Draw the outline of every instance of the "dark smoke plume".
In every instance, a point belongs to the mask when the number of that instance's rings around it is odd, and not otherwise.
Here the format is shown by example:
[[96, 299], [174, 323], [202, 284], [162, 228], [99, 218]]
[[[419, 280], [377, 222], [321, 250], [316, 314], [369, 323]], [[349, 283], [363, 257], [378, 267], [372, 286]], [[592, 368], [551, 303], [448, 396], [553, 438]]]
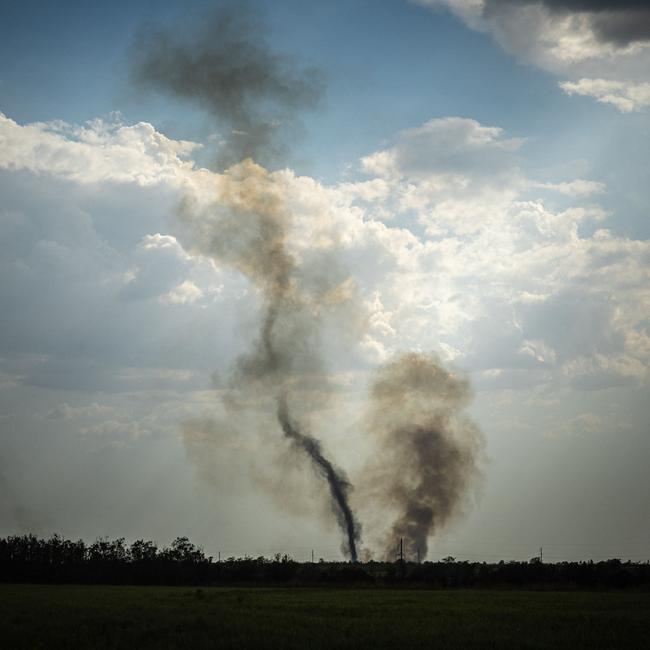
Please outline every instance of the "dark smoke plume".
[[371, 434], [377, 438], [378, 454], [368, 471], [371, 493], [394, 518], [384, 543], [385, 554], [394, 560], [396, 546], [400, 538], [404, 539], [406, 553], [411, 557], [426, 555], [430, 537], [461, 510], [469, 490], [479, 477], [483, 445], [483, 434], [463, 413], [471, 398], [469, 383], [445, 370], [435, 356], [409, 353], [380, 368], [371, 389], [368, 423]]
[[[287, 248], [287, 236], [291, 221], [282, 183], [257, 163], [277, 152], [277, 128], [288, 120], [296, 109], [315, 103], [320, 94], [319, 75], [310, 70], [298, 70], [289, 60], [269, 51], [261, 25], [249, 11], [239, 6], [219, 10], [201, 28], [187, 33], [156, 27], [142, 33], [136, 50], [133, 77], [137, 83], [197, 103], [232, 129], [221, 161], [231, 165], [222, 175], [215, 175], [212, 201], [207, 205], [192, 194], [185, 197], [180, 212], [190, 231], [188, 248], [242, 272], [262, 294], [264, 303], [259, 335], [252, 351], [238, 359], [230, 384], [231, 393], [225, 404], [231, 409], [243, 408], [242, 403], [273, 401], [278, 422], [286, 438], [310, 459], [317, 475], [327, 480], [333, 510], [344, 536], [344, 551], [355, 561], [360, 530], [347, 500], [350, 486], [345, 477], [325, 455], [320, 442], [303, 431], [295, 416], [289, 412], [289, 395], [306, 375], [321, 372], [319, 318], [341, 283], [332, 266], [319, 278], [321, 291], [307, 291], [302, 270]], [[193, 427], [188, 427], [185, 435], [192, 435]]]
[[206, 110], [229, 130], [220, 153], [219, 162], [225, 167], [249, 157], [266, 164], [281, 150], [278, 134], [290, 127], [295, 131], [295, 111], [316, 105], [322, 93], [322, 78], [319, 70], [298, 68], [292, 59], [272, 52], [266, 42], [264, 26], [255, 14], [241, 3], [216, 11], [196, 25], [167, 27], [152, 24], [141, 30], [132, 54], [131, 78], [139, 88], [160, 91], [184, 100], [189, 100]]
[[281, 395], [278, 408], [278, 418], [286, 437], [294, 444], [308, 454], [318, 472], [327, 480], [331, 494], [332, 503], [341, 529], [346, 530], [348, 546], [346, 550], [353, 562], [357, 562], [357, 545], [360, 535], [360, 529], [350, 508], [348, 495], [350, 485], [341, 469], [335, 467], [323, 454], [320, 441], [300, 431], [296, 424], [292, 420], [287, 406], [286, 395]]

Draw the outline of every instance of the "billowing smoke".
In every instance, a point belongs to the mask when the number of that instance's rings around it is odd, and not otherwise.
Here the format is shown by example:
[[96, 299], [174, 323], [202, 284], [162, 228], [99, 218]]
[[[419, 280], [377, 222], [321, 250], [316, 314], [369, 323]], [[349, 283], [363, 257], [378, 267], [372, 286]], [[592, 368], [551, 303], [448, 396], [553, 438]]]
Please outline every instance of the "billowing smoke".
[[[317, 403], [314, 394], [327, 394], [327, 372], [321, 354], [322, 324], [329, 314], [346, 314], [337, 320], [338, 330], [351, 329], [360, 337], [365, 323], [353, 280], [336, 264], [335, 245], [317, 261], [291, 249], [292, 215], [288, 202], [286, 172], [269, 172], [258, 163], [277, 152], [276, 125], [290, 118], [294, 110], [314, 102], [318, 94], [317, 77], [269, 51], [258, 23], [245, 11], [227, 9], [218, 12], [196, 32], [151, 28], [140, 37], [132, 76], [141, 84], [192, 101], [208, 110], [232, 129], [222, 150], [222, 161], [232, 164], [223, 173], [206, 176], [210, 187], [189, 189], [179, 212], [188, 230], [184, 247], [244, 274], [263, 300], [258, 337], [250, 350], [235, 362], [224, 404], [231, 414], [259, 412], [265, 428], [299, 452], [328, 487], [330, 505], [343, 536], [343, 552], [356, 561], [361, 529], [349, 502], [351, 486], [344, 473], [325, 453], [322, 443], [308, 432], [308, 421]], [[443, 369], [435, 358], [410, 354], [381, 369], [373, 388], [369, 424], [377, 446], [372, 475], [378, 505], [397, 515], [386, 540], [386, 549], [403, 536], [411, 553], [426, 554], [428, 538], [460, 509], [468, 489], [476, 478], [482, 439], [478, 429], [461, 414], [469, 399], [468, 383]], [[195, 423], [185, 429], [188, 446], [194, 458], [206, 435], [213, 437], [219, 426]], [[236, 416], [224, 425], [231, 435]]]
[[146, 85], [199, 103], [233, 128], [222, 160], [236, 163], [214, 179], [213, 200], [207, 204], [188, 193], [180, 210], [190, 233], [187, 248], [241, 271], [261, 294], [264, 302], [258, 338], [252, 350], [238, 359], [231, 380], [227, 406], [234, 410], [244, 403], [272, 401], [277, 421], [287, 440], [310, 460], [315, 473], [327, 482], [333, 511], [344, 535], [343, 550], [355, 562], [360, 529], [348, 502], [349, 484], [343, 472], [328, 459], [319, 440], [308, 434], [290, 411], [292, 393], [305, 377], [321, 374], [319, 316], [337, 293], [339, 278], [332, 265], [323, 275], [316, 291], [309, 289], [303, 277], [305, 272], [286, 247], [291, 220], [282, 183], [250, 157], [263, 158], [274, 152], [276, 124], [301, 106], [314, 102], [318, 95], [313, 72], [294, 69], [286, 60], [267, 50], [260, 26], [247, 11], [227, 9], [217, 12], [207, 26], [189, 35], [151, 27], [138, 46], [133, 78]]
[[377, 442], [377, 454], [367, 472], [370, 492], [391, 522], [384, 541], [384, 552], [393, 560], [399, 539], [403, 538], [407, 557], [426, 556], [430, 537], [461, 511], [471, 488], [480, 477], [483, 437], [479, 429], [463, 412], [470, 402], [471, 394], [468, 381], [447, 371], [435, 356], [412, 353], [403, 355], [379, 369], [371, 389], [367, 426]]
[[184, 100], [189, 100], [206, 110], [223, 126], [228, 129], [220, 148], [219, 162], [225, 167], [249, 157], [266, 164], [282, 149], [279, 136], [296, 130], [295, 114], [297, 110], [317, 104], [322, 92], [322, 79], [318, 69], [298, 67], [291, 58], [279, 55], [270, 49], [265, 38], [265, 29], [256, 15], [240, 2], [229, 7], [223, 7], [195, 24], [175, 25], [173, 29], [151, 24], [140, 31], [133, 54], [132, 79], [139, 88], [160, 91]]
[[[231, 408], [238, 408], [241, 394], [274, 400], [277, 419], [286, 438], [309, 458], [316, 473], [327, 481], [333, 511], [344, 535], [344, 550], [354, 562], [360, 529], [349, 504], [348, 494], [350, 486], [343, 472], [327, 458], [319, 441], [303, 432], [303, 428], [291, 414], [289, 396], [299, 390], [301, 382], [321, 373], [319, 317], [322, 311], [338, 296], [344, 300], [350, 295], [337, 290], [339, 277], [332, 267], [328, 273], [323, 270], [319, 291], [309, 290], [302, 276], [305, 271], [287, 250], [287, 235], [292, 217], [284, 204], [284, 188], [276, 177], [248, 159], [220, 176], [215, 188], [217, 200], [201, 208], [189, 195], [184, 202], [181, 213], [192, 233], [189, 248], [238, 269], [261, 291], [265, 301], [258, 338], [252, 350], [238, 359], [231, 380], [232, 394], [228, 401]], [[310, 400], [305, 392], [301, 392], [301, 401]]]

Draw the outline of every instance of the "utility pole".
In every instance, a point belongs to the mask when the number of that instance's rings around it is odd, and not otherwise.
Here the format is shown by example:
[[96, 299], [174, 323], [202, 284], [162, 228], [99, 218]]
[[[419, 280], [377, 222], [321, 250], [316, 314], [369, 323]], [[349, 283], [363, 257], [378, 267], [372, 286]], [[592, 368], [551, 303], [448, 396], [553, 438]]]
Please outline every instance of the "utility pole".
[[420, 550], [418, 546], [417, 549], [417, 563], [420, 564]]
[[314, 551], [312, 548], [311, 553], [311, 562], [314, 563]]
[[543, 549], [544, 548], [540, 547], [540, 563], [544, 562], [543, 561]]
[[218, 560], [220, 563], [221, 559], [221, 553], [222, 552], [218, 551]]
[[403, 580], [405, 576], [405, 568], [403, 552], [403, 540], [404, 539], [400, 538], [399, 551], [399, 568], [400, 576]]

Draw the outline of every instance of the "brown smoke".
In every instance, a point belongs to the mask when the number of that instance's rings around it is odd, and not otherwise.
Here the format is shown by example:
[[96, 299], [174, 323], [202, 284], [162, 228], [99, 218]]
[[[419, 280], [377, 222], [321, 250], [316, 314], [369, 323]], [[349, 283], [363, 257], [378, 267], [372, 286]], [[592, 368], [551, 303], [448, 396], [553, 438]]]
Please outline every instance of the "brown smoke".
[[[203, 208], [191, 195], [185, 198], [180, 212], [190, 230], [190, 248], [241, 271], [262, 294], [264, 303], [259, 335], [253, 350], [239, 359], [231, 380], [231, 393], [225, 404], [234, 410], [252, 397], [274, 401], [277, 421], [286, 438], [309, 457], [317, 474], [327, 481], [333, 508], [345, 537], [344, 548], [354, 561], [359, 530], [348, 503], [349, 485], [343, 473], [326, 458], [319, 441], [301, 431], [302, 427], [290, 413], [288, 395], [303, 375], [320, 372], [319, 314], [323, 305], [322, 294], [306, 295], [299, 281], [301, 272], [286, 245], [291, 216], [286, 207], [281, 185], [253, 159], [264, 161], [277, 153], [277, 128], [289, 122], [297, 109], [316, 103], [320, 95], [320, 76], [313, 70], [298, 69], [290, 59], [269, 51], [262, 24], [241, 3], [220, 9], [189, 31], [151, 26], [140, 34], [133, 56], [132, 78], [139, 85], [195, 102], [232, 130], [221, 153], [221, 162], [230, 166], [215, 182], [213, 204]], [[336, 282], [324, 281], [327, 291], [336, 290]]]
[[[343, 472], [325, 456], [320, 441], [304, 432], [304, 428], [289, 411], [288, 395], [301, 389], [298, 385], [306, 376], [320, 374], [321, 368], [319, 329], [319, 315], [333, 296], [342, 292], [333, 275], [325, 276], [321, 284], [328, 287], [328, 291], [306, 293], [300, 281], [302, 270], [287, 249], [286, 243], [291, 216], [285, 205], [282, 187], [271, 174], [248, 159], [219, 176], [215, 189], [217, 200], [203, 208], [187, 196], [182, 207], [182, 215], [191, 232], [189, 248], [239, 270], [261, 291], [265, 301], [258, 338], [252, 350], [238, 359], [230, 384], [232, 393], [226, 401], [231, 410], [250, 406], [250, 398], [274, 401], [277, 420], [286, 438], [309, 458], [318, 476], [327, 480], [333, 510], [344, 536], [343, 549], [354, 562], [357, 558], [356, 546], [361, 531], [349, 505], [348, 495], [350, 486]], [[306, 392], [302, 391], [301, 401], [305, 401]]]
[[393, 513], [394, 518], [384, 544], [385, 553], [392, 560], [395, 556], [395, 550], [400, 538], [404, 539], [406, 553], [411, 557], [427, 555], [429, 538], [461, 510], [469, 490], [480, 476], [479, 464], [482, 456], [483, 436], [477, 426], [462, 413], [472, 398], [468, 381], [447, 371], [435, 356], [408, 352], [379, 369], [371, 389], [368, 425], [371, 434], [377, 442], [377, 455], [368, 469], [366, 479], [370, 484], [370, 493], [387, 512]]
[[[308, 420], [317, 403], [314, 395], [327, 393], [328, 385], [321, 356], [323, 323], [334, 314], [338, 333], [350, 328], [360, 337], [365, 321], [354, 283], [338, 266], [331, 252], [300, 259], [290, 251], [292, 215], [287, 203], [286, 185], [280, 172], [271, 173], [259, 164], [278, 153], [277, 135], [293, 118], [296, 109], [314, 104], [320, 93], [319, 75], [269, 51], [261, 26], [249, 12], [236, 5], [219, 11], [195, 29], [151, 27], [140, 34], [134, 57], [132, 77], [139, 85], [193, 101], [231, 129], [221, 153], [222, 164], [230, 165], [223, 173], [210, 175], [211, 197], [188, 193], [179, 211], [188, 231], [184, 247], [242, 273], [263, 299], [258, 337], [249, 352], [236, 360], [224, 404], [231, 414], [261, 413], [258, 423], [306, 457], [315, 473], [328, 484], [330, 505], [343, 535], [343, 551], [355, 561], [361, 530], [349, 501], [351, 486], [342, 470], [327, 456], [320, 441], [308, 433]], [[477, 428], [461, 414], [469, 399], [468, 383], [445, 371], [433, 356], [406, 355], [380, 370], [372, 392], [370, 427], [380, 449], [371, 472], [378, 502], [398, 512], [389, 539], [406, 538], [408, 551], [425, 553], [429, 536], [456, 513], [476, 475], [482, 438]], [[201, 457], [208, 436], [211, 444], [221, 427], [215, 423], [187, 425], [184, 436], [192, 457]], [[225, 426], [229, 437], [238, 418], [231, 417]]]

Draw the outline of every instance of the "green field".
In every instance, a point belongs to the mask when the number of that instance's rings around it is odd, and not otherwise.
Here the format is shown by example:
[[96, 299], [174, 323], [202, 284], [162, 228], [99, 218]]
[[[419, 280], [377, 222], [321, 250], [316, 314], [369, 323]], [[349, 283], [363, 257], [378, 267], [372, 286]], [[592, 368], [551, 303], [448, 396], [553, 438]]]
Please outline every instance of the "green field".
[[324, 648], [544, 648], [650, 648], [650, 593], [618, 592], [440, 591], [381, 589], [215, 588], [0, 585], [0, 647], [6, 650], [16, 648], [306, 648], [313, 650]]

